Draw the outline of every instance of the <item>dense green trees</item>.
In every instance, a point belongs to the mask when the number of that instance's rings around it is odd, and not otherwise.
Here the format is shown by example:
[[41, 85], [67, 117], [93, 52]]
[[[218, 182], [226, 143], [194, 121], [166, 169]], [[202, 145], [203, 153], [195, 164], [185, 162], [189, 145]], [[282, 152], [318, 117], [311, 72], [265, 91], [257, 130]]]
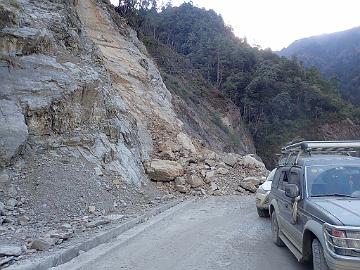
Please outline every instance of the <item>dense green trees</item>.
[[[223, 19], [212, 10], [207, 10], [194, 7], [190, 2], [177, 7], [168, 6], [159, 12], [153, 9], [142, 14], [144, 22], [141, 26], [139, 33], [141, 37], [158, 63], [164, 74], [165, 78], [173, 78], [164, 82], [171, 83], [177, 78], [189, 78], [190, 83], [185, 91], [196, 91], [200, 87], [198, 82], [220, 89], [224, 94], [229, 96], [242, 109], [242, 117], [247, 123], [254, 137], [258, 152], [269, 164], [273, 163], [274, 153], [279, 151], [280, 146], [289, 141], [302, 130], [314, 127], [320, 123], [338, 120], [350, 115], [352, 108], [343, 101], [338, 94], [335, 81], [325, 80], [315, 68], [306, 69], [295, 59], [289, 60], [284, 57], [280, 57], [268, 50], [251, 47], [245, 39], [237, 38], [230, 27], [225, 25]], [[180, 65], [174, 61], [179, 58], [160, 53], [159, 47], [166, 47], [174, 53], [181, 56], [186, 65]]]
[[360, 105], [360, 56], [359, 52], [360, 48], [360, 26], [349, 30], [335, 33], [307, 38], [296, 41], [287, 48], [279, 52], [279, 54], [288, 57], [296, 56], [300, 60], [308, 67], [315, 66], [328, 78], [339, 87], [341, 94], [348, 100], [355, 104]]

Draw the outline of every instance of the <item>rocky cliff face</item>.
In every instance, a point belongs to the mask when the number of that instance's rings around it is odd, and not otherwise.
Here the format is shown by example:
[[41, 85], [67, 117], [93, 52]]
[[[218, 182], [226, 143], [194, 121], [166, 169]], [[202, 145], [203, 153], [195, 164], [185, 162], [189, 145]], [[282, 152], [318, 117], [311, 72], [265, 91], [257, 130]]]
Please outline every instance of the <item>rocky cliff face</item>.
[[[94, 3], [85, 1], [34, 1], [23, 1], [20, 6], [5, 3], [2, 8], [9, 18], [1, 33], [2, 64], [0, 73], [2, 85], [1, 97], [2, 125], [1, 164], [7, 164], [20, 153], [54, 150], [61, 155], [67, 154], [76, 158], [81, 157], [118, 175], [127, 182], [138, 185], [146, 179], [141, 161], [148, 157], [151, 149], [151, 137], [145, 124], [140, 118], [157, 110], [161, 116], [166, 115], [167, 119], [176, 119], [171, 109], [170, 98], [154, 65], [142, 57], [140, 51], [131, 40], [131, 36], [125, 37], [115, 30], [110, 19]], [[127, 100], [135, 96], [141, 96], [147, 101], [156, 103], [152, 111], [145, 112], [146, 107], [135, 99], [130, 108]], [[92, 23], [109, 28], [94, 33], [91, 28]], [[114, 32], [118, 40], [105, 41]], [[87, 22], [86, 16], [100, 20], [93, 22]], [[111, 61], [119, 63], [117, 69], [111, 66]], [[147, 69], [141, 66], [142, 61], [147, 63]]]
[[[154, 144], [175, 138], [183, 129], [183, 124], [177, 116], [172, 104], [172, 98], [152, 60], [148, 58], [145, 48], [138, 40], [133, 30], [127, 27], [113, 12], [107, 2], [86, 0], [74, 1], [5, 1], [1, 7], [1, 61], [0, 72], [2, 87], [0, 98], [1, 108], [1, 139], [0, 158], [2, 166], [10, 164], [21, 154], [51, 151], [77, 158], [81, 157], [97, 166], [116, 174], [128, 183], [140, 184], [146, 182], [142, 163], [150, 157], [153, 152]], [[244, 143], [245, 149], [254, 150], [250, 138]]]

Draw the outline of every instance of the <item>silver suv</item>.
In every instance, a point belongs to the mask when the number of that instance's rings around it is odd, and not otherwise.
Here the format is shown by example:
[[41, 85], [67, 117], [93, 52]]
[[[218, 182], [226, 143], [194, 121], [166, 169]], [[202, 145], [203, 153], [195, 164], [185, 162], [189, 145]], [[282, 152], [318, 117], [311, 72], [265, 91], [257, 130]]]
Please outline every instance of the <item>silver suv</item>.
[[338, 269], [349, 270], [360, 270], [360, 158], [350, 156], [349, 154], [360, 149], [360, 141], [343, 141], [339, 142], [302, 142], [283, 148], [283, 158], [280, 162], [274, 177], [269, 197], [270, 201], [269, 209], [271, 217], [273, 242], [279, 246], [286, 245], [299, 261], [313, 261], [314, 270]]

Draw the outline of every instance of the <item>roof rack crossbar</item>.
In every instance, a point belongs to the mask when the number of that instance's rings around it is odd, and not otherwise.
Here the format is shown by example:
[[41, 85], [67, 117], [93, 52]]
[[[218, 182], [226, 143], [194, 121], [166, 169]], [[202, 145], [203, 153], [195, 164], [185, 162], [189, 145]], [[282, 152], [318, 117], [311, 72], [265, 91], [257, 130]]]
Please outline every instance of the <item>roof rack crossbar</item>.
[[279, 162], [282, 161], [282, 164], [288, 164], [292, 156], [294, 156], [293, 164], [297, 164], [299, 159], [302, 154], [345, 154], [350, 156], [353, 153], [359, 152], [360, 148], [360, 140], [355, 141], [305, 141], [289, 145], [285, 147], [281, 150], [282, 157]]

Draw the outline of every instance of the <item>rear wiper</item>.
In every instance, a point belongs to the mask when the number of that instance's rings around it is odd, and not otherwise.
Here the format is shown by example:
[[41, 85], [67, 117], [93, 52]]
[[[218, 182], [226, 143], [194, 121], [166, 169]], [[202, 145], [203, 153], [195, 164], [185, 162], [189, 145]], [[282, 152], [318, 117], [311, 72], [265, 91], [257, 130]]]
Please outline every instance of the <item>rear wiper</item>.
[[313, 195], [310, 197], [325, 197], [329, 196], [338, 197], [356, 198], [360, 198], [359, 197], [351, 196], [351, 195], [336, 193], [332, 193], [334, 194], [325, 194]]

